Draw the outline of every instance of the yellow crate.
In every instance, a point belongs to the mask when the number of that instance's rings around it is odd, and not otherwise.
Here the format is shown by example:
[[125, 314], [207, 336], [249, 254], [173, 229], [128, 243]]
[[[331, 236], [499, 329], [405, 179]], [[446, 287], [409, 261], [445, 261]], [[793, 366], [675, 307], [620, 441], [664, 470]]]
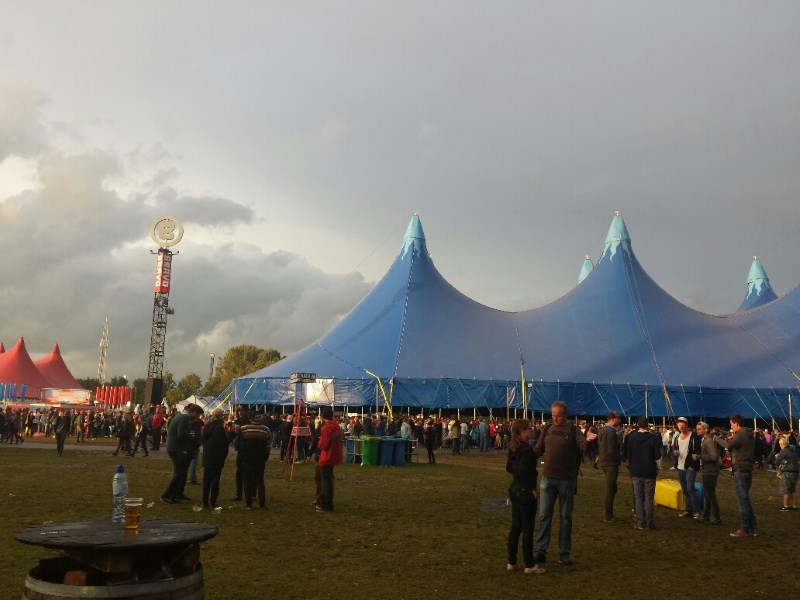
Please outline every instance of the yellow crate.
[[685, 508], [685, 503], [683, 493], [680, 484], [677, 480], [666, 479], [656, 481], [655, 495], [654, 500], [656, 505], [663, 506], [683, 511]]

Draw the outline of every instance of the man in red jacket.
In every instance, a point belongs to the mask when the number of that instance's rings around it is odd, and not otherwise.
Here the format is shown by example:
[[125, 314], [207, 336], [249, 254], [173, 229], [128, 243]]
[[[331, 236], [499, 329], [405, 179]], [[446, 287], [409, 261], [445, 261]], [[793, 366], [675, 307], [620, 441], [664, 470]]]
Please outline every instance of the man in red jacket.
[[321, 512], [333, 511], [334, 477], [333, 467], [342, 463], [343, 459], [343, 433], [337, 421], [333, 419], [333, 412], [331, 407], [322, 407], [320, 413], [324, 421], [318, 441], [318, 446], [320, 453], [316, 468], [315, 476], [317, 492], [317, 498], [316, 511]]

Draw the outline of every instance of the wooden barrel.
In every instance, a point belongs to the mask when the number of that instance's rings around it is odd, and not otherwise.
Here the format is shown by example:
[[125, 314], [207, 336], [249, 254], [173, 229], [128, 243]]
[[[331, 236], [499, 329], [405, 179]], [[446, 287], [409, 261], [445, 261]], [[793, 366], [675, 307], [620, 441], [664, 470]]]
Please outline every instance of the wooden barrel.
[[156, 580], [132, 584], [108, 586], [80, 586], [51, 583], [37, 578], [37, 569], [33, 569], [26, 578], [25, 590], [22, 596], [23, 600], [63, 600], [104, 599], [170, 600], [204, 600], [204, 589], [202, 568], [199, 564], [197, 570], [189, 575], [167, 580]]

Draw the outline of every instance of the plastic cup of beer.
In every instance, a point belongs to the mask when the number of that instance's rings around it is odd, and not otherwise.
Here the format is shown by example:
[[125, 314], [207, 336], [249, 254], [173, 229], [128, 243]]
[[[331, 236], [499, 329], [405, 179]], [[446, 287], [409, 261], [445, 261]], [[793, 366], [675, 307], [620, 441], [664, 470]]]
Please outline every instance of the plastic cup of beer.
[[129, 530], [138, 530], [142, 513], [143, 499], [141, 498], [127, 498], [125, 502], [125, 514], [124, 529]]

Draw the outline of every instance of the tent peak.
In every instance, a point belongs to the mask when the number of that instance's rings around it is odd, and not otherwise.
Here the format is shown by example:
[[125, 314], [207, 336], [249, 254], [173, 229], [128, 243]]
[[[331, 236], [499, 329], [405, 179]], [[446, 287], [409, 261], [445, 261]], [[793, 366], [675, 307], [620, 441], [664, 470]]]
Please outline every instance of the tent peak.
[[608, 231], [603, 254], [601, 260], [608, 254], [612, 261], [617, 249], [620, 245], [626, 252], [630, 253], [631, 249], [631, 239], [624, 221], [619, 210], [615, 210], [613, 219]]
[[578, 283], [581, 283], [592, 271], [594, 267], [589, 255], [585, 255], [585, 258], [578, 279]]
[[757, 256], [753, 256], [753, 260], [749, 271], [747, 279], [747, 283], [750, 284], [754, 283], [760, 280], [762, 280], [769, 284], [769, 280], [764, 269]]
[[417, 249], [424, 250], [426, 249], [426, 241], [425, 236], [418, 213], [414, 213], [409, 223], [404, 236], [403, 246], [401, 247], [400, 256], [403, 257], [407, 254], [409, 250]]
[[750, 267], [747, 278], [748, 292], [742, 304], [739, 308], [739, 311], [751, 309], [768, 303], [776, 299], [777, 296], [771, 287], [769, 280], [765, 271], [757, 256], [753, 256], [753, 260]]

